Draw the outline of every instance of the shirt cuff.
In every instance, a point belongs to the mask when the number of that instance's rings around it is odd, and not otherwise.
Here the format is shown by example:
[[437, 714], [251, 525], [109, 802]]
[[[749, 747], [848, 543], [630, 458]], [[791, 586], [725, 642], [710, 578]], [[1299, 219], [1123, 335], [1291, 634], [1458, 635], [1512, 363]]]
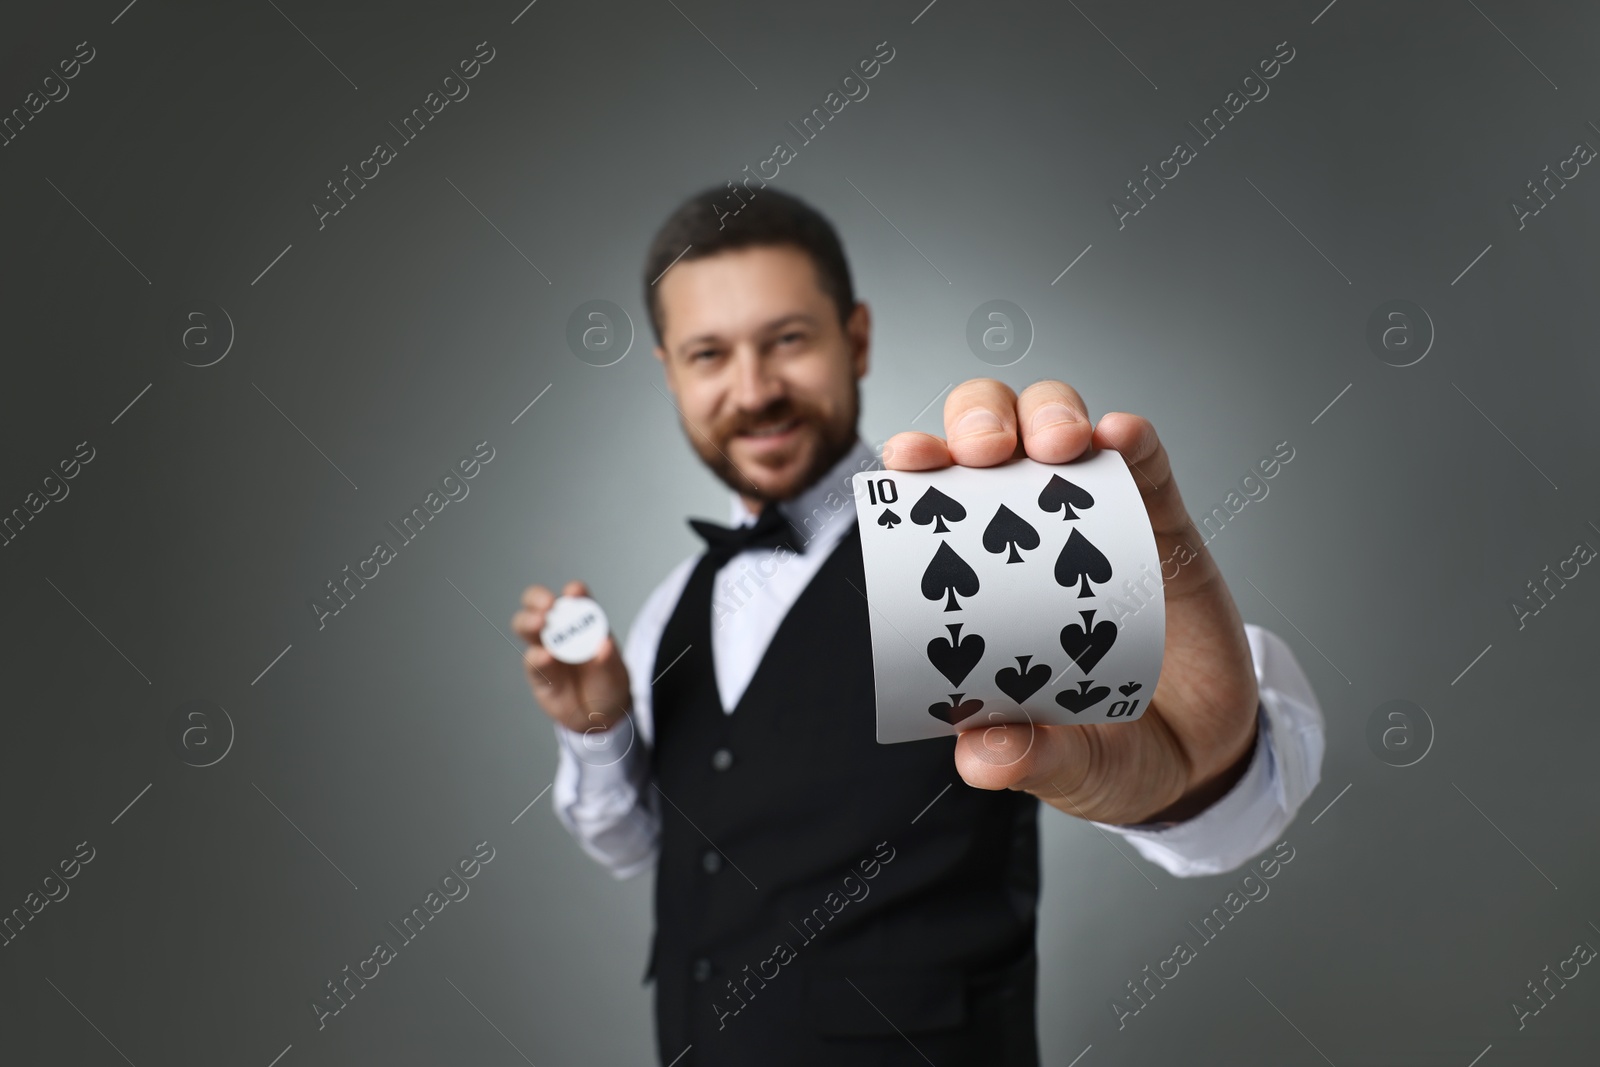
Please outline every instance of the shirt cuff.
[[[1217, 873], [1238, 864], [1220, 862], [1244, 840], [1253, 842], [1262, 835], [1275, 812], [1281, 811], [1276, 802], [1276, 761], [1273, 753], [1271, 720], [1258, 704], [1256, 745], [1248, 769], [1227, 793], [1199, 815], [1171, 826], [1095, 824], [1103, 829], [1117, 833], [1130, 840], [1142, 855], [1177, 875]], [[1248, 859], [1246, 855], [1238, 857], [1238, 862]]]
[[1095, 823], [1102, 829], [1124, 836], [1143, 857], [1179, 877], [1221, 873], [1237, 868], [1279, 838], [1318, 783], [1325, 745], [1324, 722], [1313, 690], [1289, 648], [1275, 634], [1247, 624], [1246, 629], [1258, 678], [1257, 741], [1248, 769], [1231, 790], [1200, 815], [1170, 827], [1136, 826]]
[[642, 789], [648, 772], [647, 753], [639, 743], [631, 715], [604, 731], [576, 731], [554, 724], [560, 756], [552, 790], [552, 804], [557, 820], [573, 835], [584, 852], [607, 867], [617, 879], [626, 879], [650, 867], [654, 860], [657, 818], [652, 798]]
[[558, 807], [585, 808], [598, 814], [596, 800], [609, 796], [625, 795], [630, 801], [637, 792], [640, 753], [633, 751], [639, 744], [631, 714], [625, 716], [608, 729], [577, 731], [556, 723], [554, 727], [561, 753], [562, 788], [554, 802]]

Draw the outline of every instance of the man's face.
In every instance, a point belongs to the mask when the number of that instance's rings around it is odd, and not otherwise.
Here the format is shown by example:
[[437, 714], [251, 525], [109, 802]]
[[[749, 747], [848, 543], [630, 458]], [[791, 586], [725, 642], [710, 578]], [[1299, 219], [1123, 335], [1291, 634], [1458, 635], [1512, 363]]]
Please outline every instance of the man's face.
[[815, 482], [850, 449], [855, 439], [859, 404], [858, 381], [867, 371], [870, 323], [868, 307], [859, 301], [842, 327], [833, 302], [821, 289], [810, 257], [796, 246], [751, 246], [674, 264], [658, 282], [664, 342], [655, 349], [684, 420], [686, 435], [702, 461], [755, 511], [765, 501], [790, 499]]

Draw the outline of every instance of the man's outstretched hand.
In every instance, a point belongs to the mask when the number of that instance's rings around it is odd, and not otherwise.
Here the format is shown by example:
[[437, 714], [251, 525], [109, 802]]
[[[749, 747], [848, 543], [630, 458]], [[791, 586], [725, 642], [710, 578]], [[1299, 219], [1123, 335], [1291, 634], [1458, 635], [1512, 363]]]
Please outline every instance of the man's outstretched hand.
[[884, 466], [896, 470], [929, 470], [955, 465], [986, 468], [1023, 454], [1041, 463], [1069, 463], [1091, 448], [1119, 451], [1134, 474], [1153, 528], [1160, 558], [1177, 568], [1172, 577], [1163, 566], [1166, 624], [1163, 668], [1146, 713], [1131, 723], [1081, 725], [1011, 724], [965, 729], [956, 740], [957, 772], [974, 788], [1025, 790], [1068, 814], [1108, 823], [1190, 819], [1225, 794], [1245, 771], [1255, 744], [1257, 684], [1243, 624], [1219, 570], [1183, 506], [1166, 452], [1149, 420], [1125, 413], [1107, 413], [1092, 427], [1083, 400], [1071, 386], [1054, 380], [1037, 381], [1019, 395], [994, 379], [972, 379], [954, 388], [944, 404], [945, 439], [915, 431], [898, 433], [884, 445]]
[[[629, 676], [613, 637], [608, 635], [593, 658], [586, 663], [572, 664], [561, 662], [543, 646], [540, 636], [547, 614], [557, 598], [555, 593], [541, 585], [530, 585], [523, 593], [521, 609], [511, 618], [511, 629], [529, 645], [523, 655], [525, 671], [535, 698], [552, 720], [571, 730], [585, 733], [609, 729], [627, 713], [631, 704]], [[589, 589], [580, 581], [570, 581], [562, 589], [561, 596], [590, 596]]]

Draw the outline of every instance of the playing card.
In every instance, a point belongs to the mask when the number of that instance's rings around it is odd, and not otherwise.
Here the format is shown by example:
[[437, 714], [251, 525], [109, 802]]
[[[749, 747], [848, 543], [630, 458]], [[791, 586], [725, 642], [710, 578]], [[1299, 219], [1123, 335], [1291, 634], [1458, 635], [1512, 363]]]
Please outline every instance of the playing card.
[[1129, 722], [1141, 715], [1159, 678], [1165, 633], [1164, 602], [1157, 546], [1138, 487], [1120, 453], [1102, 449], [1070, 464], [1044, 464], [1025, 458], [988, 468], [952, 467], [932, 472], [870, 471], [853, 477], [870, 611], [877, 707], [877, 741], [887, 743], [950, 735], [962, 730], [1011, 722], [1048, 724]]

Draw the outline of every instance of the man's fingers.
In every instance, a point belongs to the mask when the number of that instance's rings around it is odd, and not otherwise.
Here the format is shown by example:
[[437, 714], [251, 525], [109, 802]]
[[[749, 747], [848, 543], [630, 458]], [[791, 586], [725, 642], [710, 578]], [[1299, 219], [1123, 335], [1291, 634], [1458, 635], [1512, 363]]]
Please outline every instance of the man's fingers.
[[1026, 387], [1016, 401], [1017, 418], [1027, 456], [1042, 463], [1066, 463], [1078, 458], [1090, 445], [1092, 429], [1084, 402], [1076, 390], [1065, 383], [1054, 380], [1041, 380]]
[[[511, 629], [530, 644], [537, 644], [549, 610], [556, 598], [556, 594], [542, 585], [534, 585], [525, 589], [522, 600], [523, 607], [511, 618]], [[590, 596], [589, 589], [583, 581], [574, 580], [566, 583], [561, 592], [562, 596]]]
[[1132, 822], [1176, 799], [1184, 790], [1188, 768], [1180, 743], [1159, 714], [1147, 714], [1131, 723], [1087, 726], [1014, 724], [966, 730], [958, 736], [955, 759], [958, 771], [967, 783], [977, 788], [1021, 790], [1031, 793], [1062, 811], [1086, 819], [1111, 822]]
[[514, 614], [511, 620], [511, 629], [515, 634], [531, 644], [539, 645], [539, 635], [544, 625], [545, 611], [533, 611], [524, 609]]
[[892, 470], [922, 470], [941, 469], [952, 464], [949, 451], [944, 441], [936, 436], [916, 431], [905, 431], [894, 435], [884, 445], [882, 457], [885, 469]]
[[1014, 456], [1018, 449], [1016, 395], [1010, 387], [996, 379], [971, 379], [955, 387], [946, 399], [944, 417], [947, 445], [952, 461], [963, 466], [980, 467], [994, 466]]
[[970, 786], [985, 789], [1048, 789], [1050, 780], [1060, 781], [1067, 790], [1073, 788], [1087, 776], [1092, 746], [1087, 732], [1081, 728], [1013, 723], [965, 730], [958, 737], [955, 756], [957, 771]]
[[[1219, 572], [1183, 503], [1174, 479], [1169, 458], [1153, 426], [1146, 418], [1113, 411], [1103, 416], [1095, 429], [1093, 441], [1096, 447], [1112, 449], [1121, 453], [1128, 464], [1146, 506], [1163, 566], [1163, 575], [1167, 596], [1178, 596], [1216, 578]], [[1167, 560], [1172, 560], [1177, 574], [1168, 569]]]
[[543, 673], [554, 667], [558, 662], [550, 652], [538, 643], [532, 643], [523, 651], [523, 660], [526, 667], [532, 672], [536, 680], [543, 684], [548, 684], [550, 679]]

